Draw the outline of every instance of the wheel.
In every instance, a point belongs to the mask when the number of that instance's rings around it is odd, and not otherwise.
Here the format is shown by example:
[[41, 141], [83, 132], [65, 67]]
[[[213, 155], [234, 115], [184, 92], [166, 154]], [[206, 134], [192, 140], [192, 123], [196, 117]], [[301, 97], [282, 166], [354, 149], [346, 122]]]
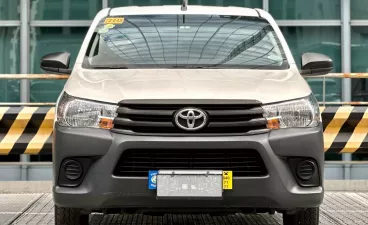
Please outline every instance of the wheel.
[[59, 207], [55, 205], [55, 225], [88, 225], [89, 223], [89, 215], [87, 214], [81, 214], [79, 209], [71, 208], [65, 208]]
[[286, 225], [318, 225], [319, 223], [319, 208], [306, 208], [308, 209], [298, 211], [294, 214], [288, 214], [284, 213], [283, 216], [283, 224]]

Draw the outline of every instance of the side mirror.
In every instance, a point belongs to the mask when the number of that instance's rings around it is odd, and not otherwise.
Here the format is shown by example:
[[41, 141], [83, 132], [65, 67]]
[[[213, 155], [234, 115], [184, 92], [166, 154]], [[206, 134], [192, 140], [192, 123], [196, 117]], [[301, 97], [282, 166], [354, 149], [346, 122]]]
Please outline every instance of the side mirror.
[[333, 68], [333, 63], [331, 59], [329, 57], [322, 54], [314, 53], [304, 53], [301, 57], [301, 69], [300, 73], [305, 76], [312, 75], [324, 75], [330, 72]]
[[64, 52], [61, 52], [57, 53], [53, 53], [46, 55], [45, 56], [41, 58], [40, 67], [44, 70], [48, 72], [66, 74], [71, 74], [72, 70], [70, 68], [69, 70], [70, 58], [70, 53]]

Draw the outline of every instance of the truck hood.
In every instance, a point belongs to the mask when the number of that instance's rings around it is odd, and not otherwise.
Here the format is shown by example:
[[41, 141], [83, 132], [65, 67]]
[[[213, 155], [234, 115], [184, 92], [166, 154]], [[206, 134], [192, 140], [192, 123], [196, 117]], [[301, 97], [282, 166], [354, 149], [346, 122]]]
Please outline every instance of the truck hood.
[[311, 90], [306, 82], [296, 69], [282, 70], [256, 70], [234, 69], [133, 69], [111, 70], [94, 70], [84, 69], [76, 65], [71, 76], [67, 82], [64, 89], [68, 94], [76, 97], [98, 101], [113, 103], [117, 103], [122, 100], [131, 99], [219, 99], [258, 100], [265, 104], [268, 103], [277, 102], [304, 97], [310, 94]]

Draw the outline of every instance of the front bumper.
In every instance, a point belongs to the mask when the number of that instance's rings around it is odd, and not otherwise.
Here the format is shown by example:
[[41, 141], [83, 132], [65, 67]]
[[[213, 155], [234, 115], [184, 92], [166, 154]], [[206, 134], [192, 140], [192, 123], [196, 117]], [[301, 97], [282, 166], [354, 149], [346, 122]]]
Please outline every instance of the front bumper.
[[[54, 149], [53, 153], [54, 179], [53, 193], [55, 204], [62, 207], [69, 207], [96, 210], [107, 208], [264, 208], [287, 209], [318, 207], [323, 201], [323, 186], [306, 188], [299, 186], [291, 171], [286, 159], [288, 157], [308, 157], [317, 161], [320, 179], [322, 182], [324, 157], [322, 127], [293, 129], [284, 129], [262, 134], [249, 136], [213, 137], [171, 137], [135, 136], [111, 133], [107, 130], [82, 128], [70, 128], [62, 127], [56, 124], [54, 132]], [[155, 191], [149, 190], [147, 178], [130, 178], [116, 177], [112, 175], [114, 169], [123, 151], [130, 148], [141, 149], [156, 149], [160, 148], [181, 149], [201, 148], [206, 149], [220, 148], [225, 149], [254, 149], [259, 152], [268, 170], [268, 175], [264, 177], [235, 177], [233, 181], [233, 190], [224, 191], [222, 200], [160, 200], [156, 199]], [[58, 187], [58, 179], [61, 162], [68, 157], [92, 157], [96, 159], [92, 164], [86, 174], [82, 183], [77, 187]]]

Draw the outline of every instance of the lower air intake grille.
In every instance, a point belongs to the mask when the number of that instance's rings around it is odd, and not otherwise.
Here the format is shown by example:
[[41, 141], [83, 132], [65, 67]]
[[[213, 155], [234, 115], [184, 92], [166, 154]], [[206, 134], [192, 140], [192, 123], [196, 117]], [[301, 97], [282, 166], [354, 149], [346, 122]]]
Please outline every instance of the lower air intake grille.
[[196, 170], [228, 170], [233, 171], [233, 177], [257, 177], [267, 175], [267, 170], [261, 157], [256, 150], [248, 149], [221, 149], [211, 150], [203, 149], [199, 150], [193, 149], [188, 150], [178, 149], [154, 149], [150, 150], [146, 149], [131, 149], [124, 151], [114, 171], [114, 176], [135, 177], [148, 177], [148, 170], [158, 170], [162, 169], [175, 170], [185, 170], [189, 169]]

